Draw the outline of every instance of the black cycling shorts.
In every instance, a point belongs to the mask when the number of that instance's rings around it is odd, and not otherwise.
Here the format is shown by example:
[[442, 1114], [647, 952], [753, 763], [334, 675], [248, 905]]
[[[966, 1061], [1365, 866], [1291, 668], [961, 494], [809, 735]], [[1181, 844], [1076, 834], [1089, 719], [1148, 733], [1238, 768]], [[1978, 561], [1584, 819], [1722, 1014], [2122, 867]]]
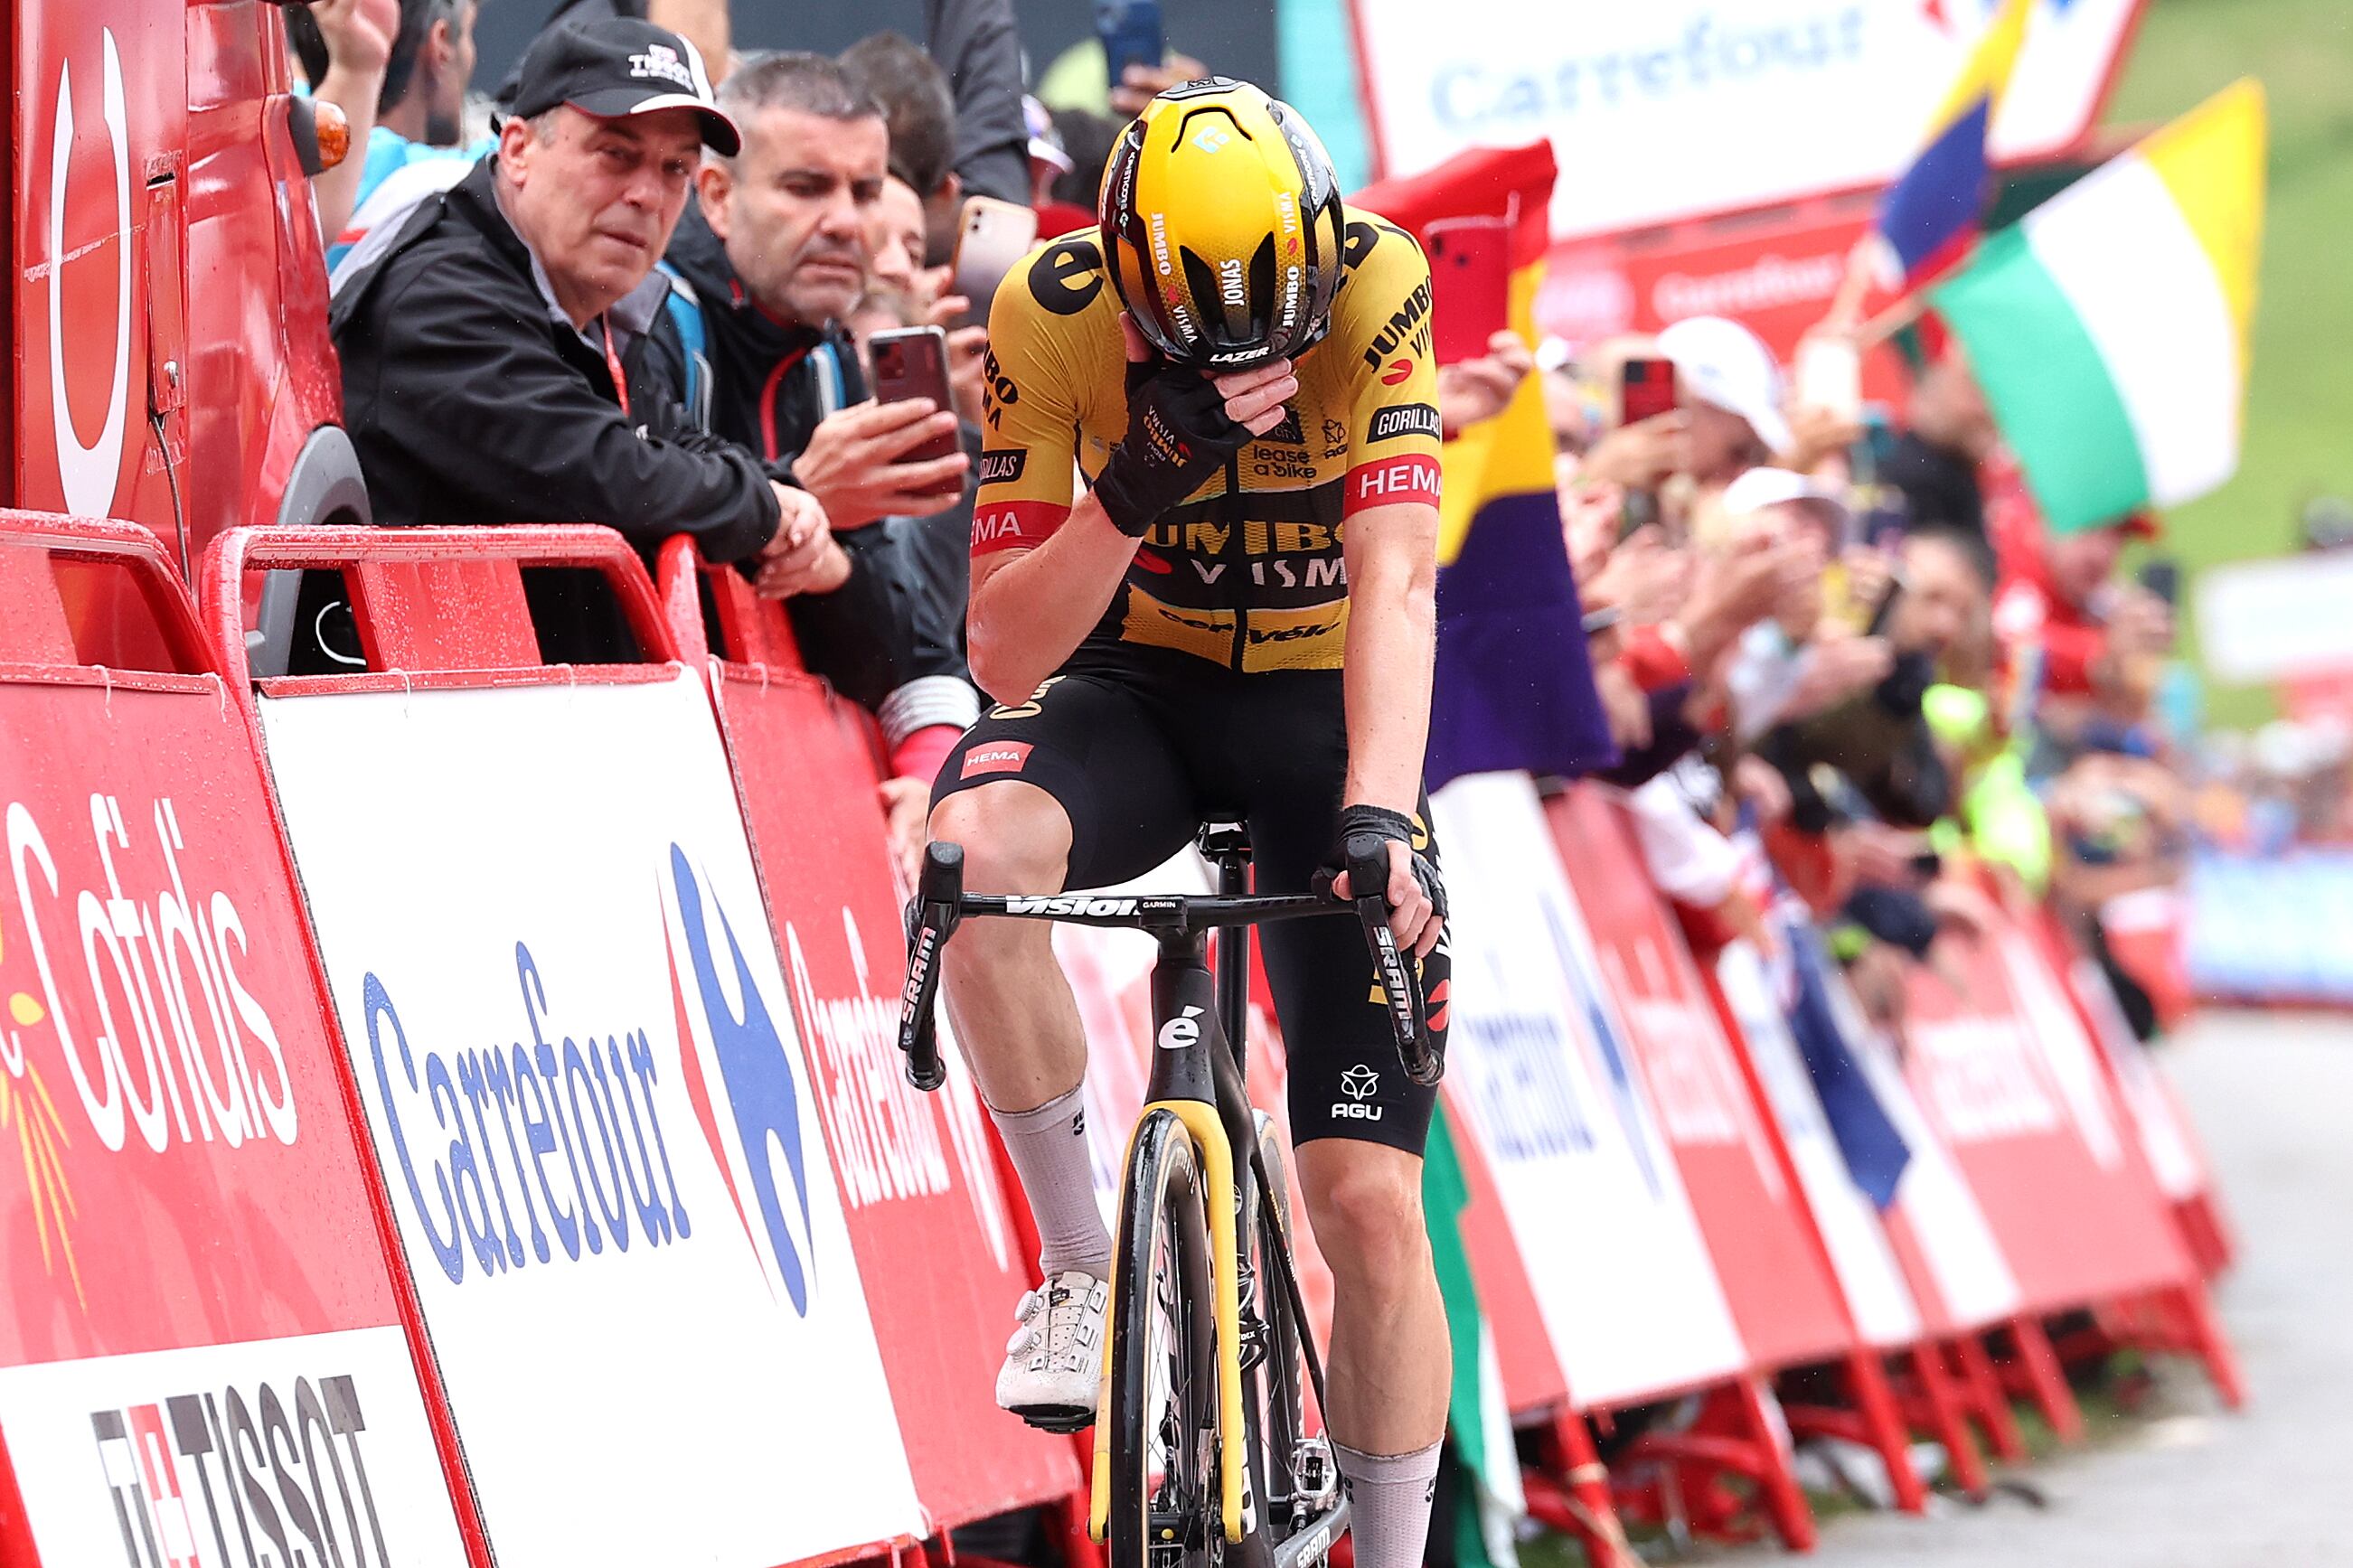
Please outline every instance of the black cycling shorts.
[[[1013, 778], [1050, 793], [1068, 815], [1073, 834], [1066, 886], [1084, 889], [1145, 875], [1187, 846], [1205, 821], [1241, 821], [1250, 835], [1258, 893], [1303, 892], [1334, 847], [1346, 760], [1340, 671], [1298, 670], [1237, 674], [1189, 655], [1143, 648], [1100, 656], [1086, 648], [1027, 701], [991, 709], [948, 756], [934, 786], [934, 798]], [[1356, 921], [1338, 917], [1267, 924], [1259, 933], [1288, 1058], [1288, 1100], [1294, 1142], [1343, 1136], [1422, 1152], [1436, 1093], [1406, 1079], [1364, 936]], [[1449, 962], [1445, 940], [1421, 965], [1433, 1030], [1443, 1034]]]

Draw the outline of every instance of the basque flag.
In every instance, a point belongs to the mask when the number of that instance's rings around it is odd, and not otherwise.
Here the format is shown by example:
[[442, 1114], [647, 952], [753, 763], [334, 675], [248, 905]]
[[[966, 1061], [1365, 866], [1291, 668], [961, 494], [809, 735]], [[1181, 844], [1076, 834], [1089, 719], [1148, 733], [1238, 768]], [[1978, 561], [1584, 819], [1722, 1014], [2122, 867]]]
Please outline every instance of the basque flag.
[[1900, 291], [1909, 293], [1964, 258], [1981, 231], [1989, 172], [1987, 138], [2021, 47], [2033, 0], [2002, 0], [1931, 121], [1920, 154], [1883, 198], [1875, 226], [1900, 271]]
[[[1504, 413], [1461, 434], [1444, 446], [1436, 668], [1425, 776], [1430, 789], [1471, 772], [1517, 771], [1575, 776], [1614, 764], [1619, 758], [1593, 681], [1555, 487], [1553, 442], [1538, 376], [1530, 375]], [[1548, 141], [1516, 148], [1471, 150], [1419, 175], [1384, 183], [1356, 195], [1353, 205], [1378, 213], [1418, 237], [1437, 219], [1517, 212], [1512, 243], [1510, 323], [1533, 348], [1537, 341], [1533, 310], [1549, 238], [1547, 215], [1556, 168]]]

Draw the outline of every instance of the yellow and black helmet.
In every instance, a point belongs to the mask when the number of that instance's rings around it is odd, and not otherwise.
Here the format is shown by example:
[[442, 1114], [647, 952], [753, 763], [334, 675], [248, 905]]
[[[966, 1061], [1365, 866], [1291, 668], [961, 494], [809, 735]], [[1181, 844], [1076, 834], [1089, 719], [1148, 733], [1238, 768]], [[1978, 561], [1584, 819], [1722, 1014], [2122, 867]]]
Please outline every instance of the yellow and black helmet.
[[1295, 110], [1249, 83], [1213, 77], [1170, 89], [1157, 96], [1122, 132], [1106, 163], [1099, 213], [1107, 270], [1125, 307], [1148, 342], [1172, 360], [1201, 369], [1229, 370], [1299, 354], [1324, 335], [1343, 268], [1344, 227], [1335, 173], [1320, 141]]

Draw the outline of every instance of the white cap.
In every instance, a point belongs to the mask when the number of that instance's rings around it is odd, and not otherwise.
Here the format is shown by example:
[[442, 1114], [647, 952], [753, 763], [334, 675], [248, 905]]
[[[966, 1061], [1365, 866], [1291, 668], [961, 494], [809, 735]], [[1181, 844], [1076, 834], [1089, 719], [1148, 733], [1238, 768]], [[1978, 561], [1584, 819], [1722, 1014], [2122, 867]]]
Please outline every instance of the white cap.
[[1783, 378], [1769, 349], [1750, 329], [1722, 317], [1695, 317], [1674, 322], [1656, 335], [1657, 352], [1674, 362], [1685, 395], [1743, 417], [1767, 447], [1776, 453], [1787, 452], [1794, 443], [1782, 411]]
[[1805, 475], [1778, 468], [1758, 467], [1745, 470], [1726, 486], [1720, 499], [1726, 516], [1737, 517], [1747, 515], [1777, 504], [1810, 500], [1841, 504], [1833, 492]]

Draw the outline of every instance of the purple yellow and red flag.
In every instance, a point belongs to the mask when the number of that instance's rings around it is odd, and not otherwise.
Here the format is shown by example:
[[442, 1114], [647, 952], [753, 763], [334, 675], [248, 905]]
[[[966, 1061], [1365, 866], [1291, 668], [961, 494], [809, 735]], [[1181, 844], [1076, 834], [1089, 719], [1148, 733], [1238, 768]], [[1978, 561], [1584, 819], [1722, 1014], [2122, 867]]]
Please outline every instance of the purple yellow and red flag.
[[[1447, 440], [1443, 451], [1436, 670], [1425, 775], [1431, 789], [1466, 773], [1511, 770], [1574, 776], [1614, 764], [1619, 757], [1595, 687], [1555, 486], [1554, 445], [1538, 376], [1530, 375], [1502, 414]], [[1549, 239], [1547, 216], [1557, 166], [1548, 142], [1514, 148], [1470, 150], [1421, 174], [1381, 183], [1353, 196], [1351, 204], [1381, 215], [1419, 237], [1434, 220], [1513, 215], [1509, 323], [1532, 347], [1539, 341], [1533, 311]]]

